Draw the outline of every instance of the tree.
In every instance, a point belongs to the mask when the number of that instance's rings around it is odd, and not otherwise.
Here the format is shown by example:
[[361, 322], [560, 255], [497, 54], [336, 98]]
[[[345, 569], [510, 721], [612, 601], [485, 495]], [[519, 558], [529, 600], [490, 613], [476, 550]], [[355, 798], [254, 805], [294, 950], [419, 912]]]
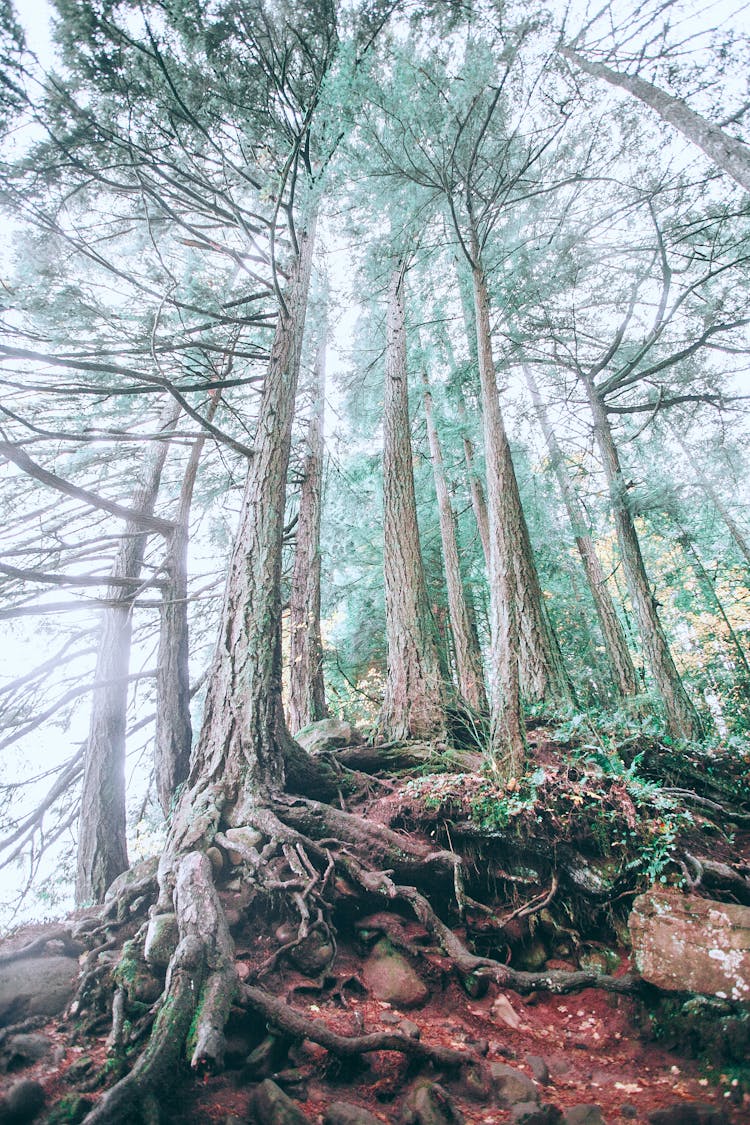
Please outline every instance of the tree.
[[413, 474], [408, 395], [408, 378], [403, 287], [405, 268], [401, 262], [392, 271], [389, 282], [388, 299], [384, 409], [384, 567], [388, 653], [387, 678], [380, 728], [388, 739], [439, 737], [445, 731], [446, 723], [443, 683], [426, 588], [420, 548]]
[[481, 656], [475, 620], [470, 612], [463, 584], [456, 528], [456, 520], [446, 482], [441, 446], [434, 417], [432, 398], [427, 373], [423, 372], [424, 393], [423, 398], [431, 460], [438, 505], [450, 618], [459, 691], [461, 699], [477, 712], [484, 712], [487, 707]]
[[533, 373], [529, 365], [524, 363], [523, 370], [549, 452], [552, 467], [558, 482], [593, 599], [614, 681], [620, 694], [625, 697], [635, 695], [639, 689], [625, 634], [606, 584], [606, 579], [599, 561], [587, 522], [585, 512], [566, 469], [564, 456], [551, 425]]
[[289, 724], [292, 734], [327, 716], [322, 663], [322, 646], [320, 629], [321, 579], [320, 537], [324, 460], [324, 425], [325, 405], [327, 328], [325, 323], [321, 330], [315, 362], [313, 404], [308, 430], [307, 451], [303, 464], [293, 572], [290, 597], [290, 649]]
[[[126, 836], [125, 755], [126, 716], [134, 599], [137, 592], [147, 539], [142, 520], [126, 523], [113, 567], [112, 579], [127, 579], [127, 586], [112, 585], [108, 591], [109, 607], [103, 610], [88, 738], [85, 751], [77, 854], [76, 899], [79, 904], [102, 900], [113, 879], [128, 867]], [[152, 517], [169, 443], [155, 442], [145, 463], [141, 480], [131, 503], [136, 517]], [[162, 428], [171, 431], [177, 420], [179, 410], [171, 400], [165, 407]]]

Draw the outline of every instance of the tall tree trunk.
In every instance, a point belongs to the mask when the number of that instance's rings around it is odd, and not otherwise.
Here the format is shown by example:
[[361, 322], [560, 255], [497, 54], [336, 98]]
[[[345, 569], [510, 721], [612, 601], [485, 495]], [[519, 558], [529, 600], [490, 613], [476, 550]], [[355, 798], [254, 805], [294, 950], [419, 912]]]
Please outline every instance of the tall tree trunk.
[[[103, 611], [96, 665], [92, 706], [85, 752], [77, 851], [76, 900], [78, 905], [92, 901], [100, 902], [113, 879], [127, 868], [125, 759], [128, 688], [133, 610], [138, 589], [113, 585], [108, 588], [107, 599], [111, 604]], [[168, 448], [168, 440], [152, 442], [147, 452], [140, 480], [131, 501], [133, 511], [149, 516], [153, 513]], [[134, 522], [126, 522], [113, 565], [111, 578], [140, 578], [148, 535]], [[179, 407], [170, 399], [161, 414], [160, 429], [167, 431], [173, 428], [179, 415]]]
[[238, 527], [226, 582], [221, 631], [210, 673], [201, 731], [193, 752], [189, 784], [174, 820], [171, 849], [183, 849], [204, 835], [220, 816], [228, 823], [243, 823], [263, 795], [284, 785], [284, 752], [293, 745], [284, 718], [281, 695], [280, 594], [282, 542], [291, 434], [314, 243], [314, 219], [308, 231], [299, 235], [299, 252], [291, 268], [281, 304], [259, 408], [254, 455], [249, 462]]
[[638, 693], [637, 678], [628, 647], [625, 633], [606, 585], [606, 580], [592, 540], [584, 510], [567, 470], [564, 458], [551, 425], [534, 376], [527, 364], [523, 368], [526, 380], [547, 446], [552, 467], [555, 473], [573, 531], [577, 548], [582, 561], [593, 600], [614, 682], [621, 696], [632, 696]]
[[739, 667], [738, 680], [746, 692], [750, 684], [750, 667], [745, 651], [721, 601], [714, 582], [703, 563], [694, 540], [687, 530], [675, 519], [679, 535], [678, 541], [689, 558], [708, 603], [723, 621]]
[[734, 543], [750, 566], [750, 545], [734, 519], [730, 514], [720, 496], [691, 451], [679, 434], [672, 427], [672, 432], [696, 475], [703, 489], [711, 500], [726, 526]]
[[483, 484], [474, 462], [474, 447], [468, 435], [468, 422], [466, 408], [462, 389], [459, 387], [458, 413], [462, 428], [462, 442], [473, 511], [483, 551], [486, 567], [489, 568], [489, 522]]
[[[517, 481], [511, 460], [510, 494], [506, 503], [514, 509], [513, 522], [517, 530], [512, 556], [516, 590], [521, 692], [528, 702], [568, 702], [571, 697], [571, 687], [564, 668], [561, 652], [544, 604], [527, 523], [522, 509]], [[473, 452], [470, 441], [465, 436], [464, 448], [474, 509], [487, 560], [489, 551], [485, 543], [489, 534], [487, 514], [481, 483], [473, 467]], [[475, 291], [475, 306], [473, 310], [464, 304], [464, 316], [468, 338], [474, 333], [478, 341], [480, 330]], [[490, 357], [489, 300], [483, 270], [480, 261], [481, 286], [487, 308], [486, 328]], [[477, 355], [481, 371], [481, 343]], [[488, 491], [490, 468], [487, 464]], [[485, 448], [485, 461], [490, 456]], [[493, 360], [493, 381], [496, 386]], [[474, 287], [476, 291], [476, 269]]]
[[656, 600], [651, 589], [628, 501], [627, 492], [606, 409], [590, 376], [585, 375], [583, 380], [594, 421], [594, 434], [603, 464], [611, 501], [624, 573], [637, 621], [645, 658], [663, 703], [670, 732], [675, 737], [691, 739], [701, 734], [700, 720], [683, 686], [676, 668], [659, 618]]
[[[193, 443], [181, 488], [174, 531], [171, 535], [164, 564], [167, 586], [163, 592], [160, 622], [160, 635], [157, 664], [157, 708], [154, 756], [155, 781], [158, 799], [165, 816], [169, 814], [176, 788], [188, 778], [192, 738], [192, 726], [190, 713], [189, 640], [187, 601], [187, 556], [189, 537], [189, 517], [198, 469], [206, 438], [202, 433]], [[206, 417], [208, 423], [213, 420], [221, 398], [221, 389], [212, 391]]]
[[488, 708], [483, 676], [482, 661], [475, 621], [470, 613], [465, 595], [460, 566], [455, 513], [452, 506], [446, 481], [442, 453], [434, 417], [432, 400], [427, 374], [423, 373], [424, 403], [428, 437], [439, 515], [449, 611], [459, 692], [462, 699], [474, 710], [482, 712]]
[[386, 687], [379, 725], [386, 738], [433, 737], [444, 735], [446, 727], [444, 692], [438, 652], [427, 594], [418, 530], [409, 417], [405, 324], [403, 293], [403, 268], [399, 266], [392, 272], [388, 300], [384, 410], [384, 572], [388, 662]]
[[327, 716], [322, 664], [322, 646], [320, 628], [321, 579], [320, 536], [323, 483], [324, 423], [326, 370], [326, 329], [324, 325], [316, 356], [315, 373], [315, 401], [308, 431], [308, 449], [304, 464], [290, 602], [290, 680], [289, 703], [290, 729], [292, 733]]
[[507, 778], [519, 776], [523, 769], [526, 749], [524, 720], [522, 716], [519, 670], [520, 647], [515, 556], [521, 533], [519, 523], [520, 505], [517, 501], [517, 485], [499, 401], [491, 342], [488, 293], [476, 237], [473, 233], [472, 248], [474, 263], [472, 269], [479, 373], [481, 382], [483, 430], [486, 466], [489, 546], [488, 578], [490, 597], [490, 665], [489, 700], [491, 723], [491, 753], [494, 766], [500, 775]]
[[570, 48], [560, 47], [560, 53], [587, 73], [625, 90], [653, 109], [707, 155], [717, 166], [748, 191], [750, 191], [750, 148], [688, 107], [686, 103], [638, 76], [629, 75], [612, 69], [603, 64], [590, 61]]

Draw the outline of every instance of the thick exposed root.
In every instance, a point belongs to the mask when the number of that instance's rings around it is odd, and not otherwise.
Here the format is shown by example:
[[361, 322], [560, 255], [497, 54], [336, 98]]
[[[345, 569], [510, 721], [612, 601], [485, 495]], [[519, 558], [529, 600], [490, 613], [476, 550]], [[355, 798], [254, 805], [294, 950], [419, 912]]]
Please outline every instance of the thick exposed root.
[[298, 1040], [306, 1039], [319, 1044], [338, 1057], [350, 1058], [377, 1051], [396, 1051], [416, 1059], [433, 1063], [437, 1067], [456, 1069], [465, 1064], [468, 1059], [465, 1052], [439, 1046], [432, 1046], [398, 1032], [376, 1033], [351, 1037], [341, 1035], [331, 1030], [321, 1021], [304, 1016], [285, 1002], [256, 987], [244, 985], [241, 990], [241, 997], [247, 1006], [261, 1012], [270, 1024]]
[[132, 1121], [135, 1106], [140, 1107], [142, 1120], [153, 1118], [153, 1100], [173, 1086], [186, 1041], [191, 1041], [193, 1066], [222, 1065], [224, 1045], [224, 1028], [236, 987], [232, 943], [212, 878], [210, 860], [202, 853], [192, 852], [181, 858], [177, 869], [174, 902], [180, 933], [180, 941], [169, 965], [164, 992], [147, 1046], [130, 1073], [107, 1092], [85, 1120], [87, 1125]]

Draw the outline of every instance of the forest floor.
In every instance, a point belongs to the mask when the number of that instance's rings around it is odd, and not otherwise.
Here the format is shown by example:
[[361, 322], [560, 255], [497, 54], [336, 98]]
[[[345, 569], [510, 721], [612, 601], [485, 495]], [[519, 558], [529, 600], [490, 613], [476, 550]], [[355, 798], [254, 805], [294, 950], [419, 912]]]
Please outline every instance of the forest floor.
[[[445, 953], [409, 912], [357, 900], [338, 916], [336, 961], [316, 978], [284, 961], [263, 976], [263, 987], [307, 1017], [345, 1036], [398, 1031], [430, 1045], [451, 1048], [484, 1065], [505, 1063], [535, 1082], [539, 1100], [564, 1112], [575, 1106], [597, 1106], [606, 1125], [650, 1121], [655, 1111], [671, 1111], [654, 1122], [750, 1123], [750, 1089], [736, 1067], [710, 1054], [689, 1057], [672, 1038], [656, 1038], [646, 999], [589, 988], [564, 995], [536, 990], [524, 995], [493, 983], [469, 996]], [[349, 1061], [338, 1059], [310, 1040], [269, 1042], [263, 1017], [236, 1009], [227, 1028], [227, 1066], [221, 1073], [191, 1076], [185, 1063], [185, 1076], [162, 1107], [166, 1122], [253, 1123], [252, 1094], [259, 1081], [270, 1076], [291, 1098], [310, 1122], [323, 1122], [332, 1103], [347, 1102], [365, 1109], [383, 1123], [422, 1120], [403, 1116], [410, 1090], [427, 1078], [444, 1086], [458, 1115], [444, 1120], [490, 1125], [524, 1120], [470, 1074], [451, 1074], [393, 1051], [376, 1051]], [[107, 1072], [109, 1013], [86, 1025], [69, 1013], [48, 1021], [37, 1017], [0, 1033], [0, 1058], [8, 1033], [36, 1034], [48, 1039], [52, 1049], [39, 1061], [17, 1065], [0, 1078], [0, 1094], [22, 1079], [38, 1081], [45, 1091], [45, 1108], [38, 1117], [4, 1118], [0, 1100], [0, 1121], [81, 1121], [101, 1092], [92, 1076]], [[220, 893], [232, 925], [238, 977], [250, 983], [280, 943], [279, 919], [243, 919], [234, 890], [220, 887]], [[547, 936], [545, 970], [579, 968], [582, 948], [608, 959], [611, 976], [623, 976], [633, 968], [624, 925], [603, 933], [600, 911], [592, 911], [592, 931], [575, 934], [565, 957]], [[402, 1003], [378, 999], [364, 968], [375, 943], [386, 936], [405, 956], [426, 990]], [[423, 775], [393, 779], [357, 802], [357, 810], [426, 837], [430, 823], [407, 826], [417, 791], [426, 784]], [[503, 951], [510, 964], [525, 967], [545, 927], [522, 915], [523, 923]], [[713, 854], [750, 871], [750, 832], [714, 836]], [[563, 769], [561, 755], [539, 734], [537, 758], [546, 760], [548, 772]], [[2, 945], [2, 955], [47, 933], [43, 926], [20, 931]], [[455, 916], [449, 925], [464, 940], [476, 945], [476, 939]], [[587, 781], [583, 771], [574, 771], [571, 792], [585, 794]], [[461, 784], [445, 775], [440, 785], [456, 799]], [[625, 920], [634, 891], [619, 906]], [[513, 815], [524, 817], [529, 809], [520, 801]], [[521, 888], [527, 899], [546, 888]], [[577, 814], [581, 803], [571, 800], [571, 810]], [[704, 840], [703, 855], [712, 853]]]

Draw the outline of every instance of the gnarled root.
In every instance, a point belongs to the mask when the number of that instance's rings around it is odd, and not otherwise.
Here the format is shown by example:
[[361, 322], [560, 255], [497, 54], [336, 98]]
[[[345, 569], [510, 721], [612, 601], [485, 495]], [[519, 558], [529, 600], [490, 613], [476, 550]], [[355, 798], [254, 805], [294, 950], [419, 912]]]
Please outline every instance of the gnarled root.
[[148, 1044], [131, 1072], [107, 1092], [85, 1120], [86, 1125], [112, 1124], [132, 1120], [134, 1106], [140, 1106], [142, 1119], [153, 1118], [154, 1099], [173, 1084], [185, 1043], [190, 1032], [193, 1066], [221, 1065], [224, 1047], [223, 1031], [236, 986], [232, 944], [223, 912], [212, 878], [210, 861], [203, 853], [191, 852], [180, 859], [177, 869], [174, 900], [180, 935], [180, 941], [168, 967], [165, 987]]
[[359, 1036], [343, 1036], [331, 1030], [321, 1021], [308, 1018], [283, 1001], [256, 987], [245, 985], [241, 987], [240, 997], [248, 1006], [262, 1012], [269, 1023], [298, 1040], [306, 1039], [319, 1044], [338, 1057], [349, 1058], [376, 1051], [397, 1051], [416, 1059], [431, 1062], [438, 1067], [457, 1069], [468, 1061], [465, 1052], [439, 1046], [432, 1046], [398, 1032], [373, 1033]]

